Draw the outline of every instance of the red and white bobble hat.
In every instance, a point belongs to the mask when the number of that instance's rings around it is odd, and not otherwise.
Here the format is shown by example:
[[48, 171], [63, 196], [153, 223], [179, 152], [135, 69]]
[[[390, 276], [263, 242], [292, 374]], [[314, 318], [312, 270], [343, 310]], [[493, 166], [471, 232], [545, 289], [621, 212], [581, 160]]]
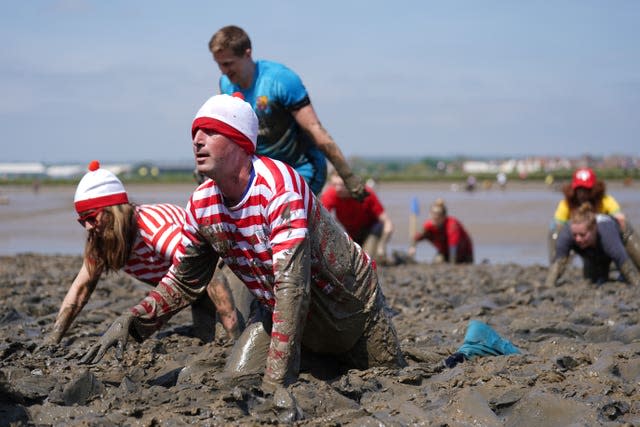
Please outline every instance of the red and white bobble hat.
[[199, 129], [206, 129], [215, 131], [230, 139], [241, 147], [249, 154], [255, 153], [257, 141], [258, 127], [258, 119], [250, 104], [245, 101], [240, 93], [235, 93], [233, 96], [224, 94], [213, 96], [206, 101], [198, 111], [192, 124], [192, 138], [194, 138]]
[[94, 160], [89, 164], [88, 168], [89, 172], [84, 175], [77, 187], [74, 199], [75, 209], [79, 213], [95, 209], [119, 204], [128, 203], [128, 197], [123, 185], [116, 175], [105, 169], [100, 168], [99, 162]]

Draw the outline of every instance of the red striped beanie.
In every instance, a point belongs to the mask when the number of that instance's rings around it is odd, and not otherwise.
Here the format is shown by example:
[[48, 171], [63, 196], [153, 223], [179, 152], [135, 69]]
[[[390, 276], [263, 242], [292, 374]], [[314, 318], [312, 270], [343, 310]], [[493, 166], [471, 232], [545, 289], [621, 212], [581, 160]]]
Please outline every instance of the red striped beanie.
[[88, 168], [89, 172], [84, 175], [77, 187], [74, 199], [75, 208], [78, 213], [103, 207], [126, 203], [128, 203], [128, 197], [123, 185], [116, 175], [105, 169], [100, 168], [99, 162], [94, 160], [89, 164]]
[[257, 141], [258, 127], [258, 119], [250, 104], [246, 102], [241, 98], [242, 94], [234, 94], [234, 96], [223, 94], [213, 96], [204, 103], [197, 113], [192, 124], [192, 140], [199, 129], [203, 129], [212, 130], [230, 139], [241, 147], [249, 154], [255, 153]]

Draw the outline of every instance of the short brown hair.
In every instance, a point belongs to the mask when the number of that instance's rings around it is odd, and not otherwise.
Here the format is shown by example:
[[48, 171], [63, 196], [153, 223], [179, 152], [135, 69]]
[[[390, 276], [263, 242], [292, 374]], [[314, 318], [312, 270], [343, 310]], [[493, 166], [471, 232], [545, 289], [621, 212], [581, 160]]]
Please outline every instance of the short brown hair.
[[242, 28], [233, 25], [229, 25], [218, 30], [212, 37], [209, 42], [209, 50], [213, 53], [219, 52], [226, 49], [230, 49], [237, 56], [242, 56], [246, 51], [252, 47], [250, 39], [248, 35]]

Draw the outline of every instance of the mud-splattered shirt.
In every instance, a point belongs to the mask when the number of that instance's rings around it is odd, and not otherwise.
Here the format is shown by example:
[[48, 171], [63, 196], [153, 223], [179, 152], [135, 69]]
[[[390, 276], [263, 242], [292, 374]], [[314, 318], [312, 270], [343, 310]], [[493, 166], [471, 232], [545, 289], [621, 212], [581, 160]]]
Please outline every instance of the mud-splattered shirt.
[[266, 373], [279, 381], [296, 369], [301, 343], [313, 350], [331, 352], [345, 351], [353, 346], [363, 331], [365, 320], [373, 305], [379, 286], [372, 261], [317, 200], [302, 177], [289, 165], [267, 157], [253, 156], [254, 177], [238, 205], [227, 207], [215, 181], [208, 180], [196, 189], [189, 201], [183, 239], [173, 265], [158, 286], [139, 304], [132, 309], [137, 318], [137, 327], [154, 329], [205, 291], [219, 257], [241, 279], [260, 302], [272, 312], [273, 325]]
[[135, 211], [137, 220], [138, 234], [134, 243], [131, 255], [123, 268], [124, 271], [137, 279], [149, 284], [156, 285], [164, 276], [170, 267], [175, 254], [182, 237], [182, 231], [186, 214], [184, 208], [170, 204], [148, 204], [136, 206]]

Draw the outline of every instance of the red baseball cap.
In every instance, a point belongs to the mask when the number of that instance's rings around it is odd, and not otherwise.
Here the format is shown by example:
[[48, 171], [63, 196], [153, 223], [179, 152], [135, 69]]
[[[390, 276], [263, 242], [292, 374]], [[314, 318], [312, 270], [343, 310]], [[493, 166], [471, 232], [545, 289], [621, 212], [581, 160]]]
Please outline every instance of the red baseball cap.
[[596, 175], [591, 168], [579, 168], [574, 172], [573, 176], [572, 185], [572, 189], [575, 189], [579, 187], [590, 189], [593, 187], [597, 179]]

